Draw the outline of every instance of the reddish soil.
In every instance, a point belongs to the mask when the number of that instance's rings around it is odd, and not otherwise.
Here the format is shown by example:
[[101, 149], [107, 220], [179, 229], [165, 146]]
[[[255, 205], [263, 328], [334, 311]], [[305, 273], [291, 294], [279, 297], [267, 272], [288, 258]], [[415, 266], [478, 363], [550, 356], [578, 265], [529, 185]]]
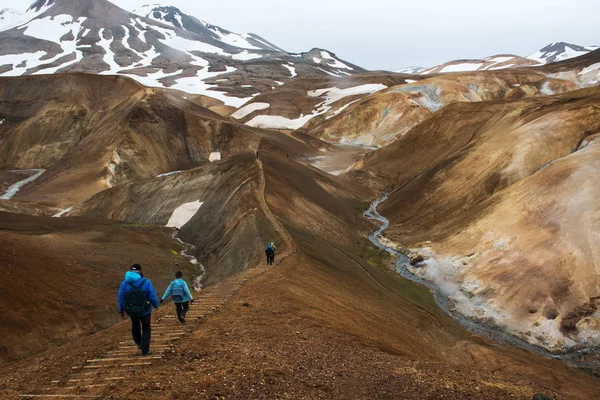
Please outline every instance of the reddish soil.
[[2, 270], [0, 277], [0, 307], [4, 310], [0, 317], [0, 362], [23, 358], [53, 346], [64, 344], [75, 338], [107, 328], [119, 320], [115, 299], [116, 291], [125, 271], [133, 262], [142, 264], [146, 273], [152, 276], [156, 289], [164, 289], [177, 269], [192, 270], [190, 264], [177, 253], [181, 247], [170, 237], [170, 230], [82, 218], [57, 218], [35, 217], [16, 214], [0, 213], [0, 263]]

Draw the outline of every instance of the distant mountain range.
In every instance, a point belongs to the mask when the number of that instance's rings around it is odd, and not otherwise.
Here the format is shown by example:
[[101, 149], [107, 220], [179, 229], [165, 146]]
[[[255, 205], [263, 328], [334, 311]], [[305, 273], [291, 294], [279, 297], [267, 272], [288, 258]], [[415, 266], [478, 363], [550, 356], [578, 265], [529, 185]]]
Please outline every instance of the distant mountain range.
[[[69, 72], [82, 72], [100, 74], [122, 74], [133, 78], [146, 86], [176, 89], [195, 95], [205, 95], [221, 101], [230, 111], [241, 106], [260, 94], [270, 91], [295, 78], [315, 78], [344, 77], [366, 72], [363, 68], [338, 58], [333, 52], [318, 47], [302, 53], [292, 53], [255, 34], [238, 34], [186, 14], [176, 7], [159, 5], [147, 5], [132, 11], [126, 11], [106, 0], [37, 0], [25, 13], [10, 9], [0, 9], [0, 76], [12, 76]], [[490, 70], [546, 64], [582, 55], [597, 48], [558, 42], [549, 45], [527, 57], [508, 54], [497, 55], [481, 59], [452, 61], [426, 69], [416, 66], [401, 69], [395, 72], [412, 75], [466, 71]]]
[[147, 86], [163, 86], [195, 94], [207, 95], [218, 99], [229, 105], [238, 107], [256, 95], [297, 76], [306, 77], [346, 76], [365, 70], [338, 58], [331, 51], [315, 48], [305, 53], [289, 53], [256, 34], [237, 34], [184, 13], [175, 7], [158, 5], [146, 6], [132, 12], [124, 10], [105, 0], [38, 0], [23, 14], [7, 8], [0, 13], [0, 75], [7, 76], [64, 72], [83, 72], [103, 74], [122, 74], [130, 76]]
[[542, 65], [565, 60], [586, 54], [599, 48], [598, 46], [581, 46], [564, 42], [555, 42], [526, 57], [510, 54], [501, 54], [495, 55], [481, 59], [465, 59], [449, 61], [443, 64], [428, 68], [416, 67], [408, 67], [395, 71], [401, 73], [409, 73], [426, 75], [436, 73], [460, 72], [490, 70]]

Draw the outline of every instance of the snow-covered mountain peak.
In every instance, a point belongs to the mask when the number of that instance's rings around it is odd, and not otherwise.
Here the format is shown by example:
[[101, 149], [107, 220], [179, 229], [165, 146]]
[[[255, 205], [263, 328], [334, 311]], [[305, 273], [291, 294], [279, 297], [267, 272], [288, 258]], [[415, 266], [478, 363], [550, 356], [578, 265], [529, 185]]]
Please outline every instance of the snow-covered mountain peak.
[[5, 76], [75, 72], [127, 75], [148, 86], [171, 88], [194, 94], [201, 94], [221, 100], [227, 105], [238, 107], [260, 93], [271, 89], [296, 76], [309, 77], [344, 76], [364, 69], [340, 60], [327, 50], [314, 49], [307, 53], [291, 54], [255, 34], [238, 34], [200, 20], [174, 7], [151, 3], [131, 13], [106, 0], [37, 0], [24, 15], [12, 18], [10, 25], [0, 24], [0, 75]]
[[173, 6], [168, 6], [156, 3], [157, 4], [146, 4], [139, 8], [132, 10], [133, 13], [162, 23], [167, 24], [180, 29], [184, 29], [182, 19], [184, 15], [179, 9]]
[[599, 48], [598, 46], [584, 46], [563, 42], [554, 42], [539, 50], [539, 51], [528, 56], [527, 58], [544, 64], [547, 64], [564, 60], [580, 56]]

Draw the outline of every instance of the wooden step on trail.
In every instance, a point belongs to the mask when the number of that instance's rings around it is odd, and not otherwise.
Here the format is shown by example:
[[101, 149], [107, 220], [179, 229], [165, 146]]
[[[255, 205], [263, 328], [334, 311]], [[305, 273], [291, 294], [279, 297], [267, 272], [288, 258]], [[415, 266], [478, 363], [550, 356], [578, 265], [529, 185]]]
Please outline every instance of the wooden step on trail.
[[20, 394], [19, 397], [22, 398], [102, 398], [102, 396], [98, 395], [83, 395], [79, 394], [75, 395], [49, 394]]
[[142, 356], [139, 347], [130, 339], [119, 343], [118, 347], [107, 350], [104, 355], [85, 360], [83, 365], [72, 366], [70, 373], [66, 376], [50, 381], [49, 386], [35, 389], [42, 394], [20, 394], [19, 398], [103, 398], [107, 395], [85, 394], [65, 394], [65, 390], [101, 389], [103, 393], [119, 384], [134, 374], [139, 373], [141, 369], [163, 359], [165, 351], [172, 350], [181, 338], [194, 331], [204, 318], [215, 313], [230, 300], [244, 283], [268, 270], [268, 267], [261, 266], [243, 271], [237, 275], [208, 289], [206, 294], [202, 293], [190, 307], [190, 311], [186, 315], [186, 324], [176, 322], [177, 314], [159, 315], [152, 327], [152, 336], [150, 348], [154, 351], [152, 355]]
[[155, 359], [162, 359], [162, 356], [158, 356], [151, 355], [147, 356], [130, 357], [110, 358], [102, 358], [86, 360], [86, 363], [107, 362], [111, 362], [127, 360], [134, 360]]

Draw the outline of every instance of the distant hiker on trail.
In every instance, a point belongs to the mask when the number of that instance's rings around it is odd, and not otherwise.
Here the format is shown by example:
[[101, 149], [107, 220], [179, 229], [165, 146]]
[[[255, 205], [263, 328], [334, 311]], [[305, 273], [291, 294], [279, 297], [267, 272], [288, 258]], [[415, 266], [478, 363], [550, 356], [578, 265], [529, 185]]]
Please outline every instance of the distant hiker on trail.
[[121, 283], [118, 294], [118, 302], [120, 315], [124, 320], [126, 312], [130, 316], [132, 324], [132, 336], [134, 341], [144, 356], [152, 354], [150, 349], [151, 331], [151, 315], [152, 307], [158, 310], [159, 304], [156, 292], [149, 279], [143, 278], [142, 267], [138, 264], [134, 264], [126, 274], [123, 282]]
[[181, 323], [185, 323], [185, 316], [189, 309], [189, 304], [195, 302], [186, 282], [182, 278], [182, 272], [178, 271], [175, 275], [176, 279], [172, 281], [166, 290], [160, 301], [161, 304], [170, 295], [176, 307], [177, 317]]
[[267, 259], [267, 264], [269, 265], [273, 265], [275, 257], [275, 253], [277, 249], [273, 242], [269, 242], [265, 249], [265, 251]]

